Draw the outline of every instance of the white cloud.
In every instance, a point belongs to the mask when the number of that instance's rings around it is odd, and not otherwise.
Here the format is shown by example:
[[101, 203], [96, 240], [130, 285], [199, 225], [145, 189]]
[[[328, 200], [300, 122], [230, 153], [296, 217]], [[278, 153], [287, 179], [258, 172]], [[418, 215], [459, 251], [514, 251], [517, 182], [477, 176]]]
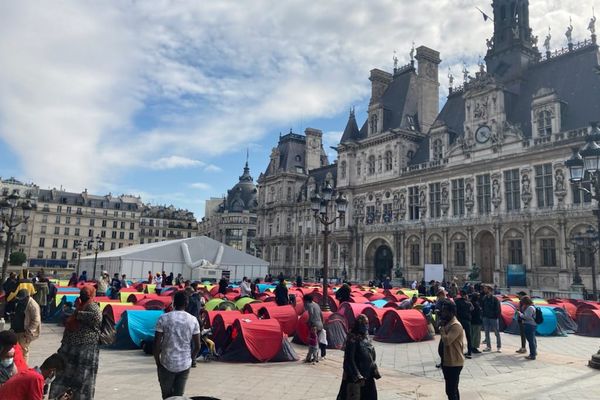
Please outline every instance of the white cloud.
[[208, 184], [203, 182], [194, 182], [196, 183], [191, 183], [189, 186], [190, 188], [197, 189], [205, 190], [206, 191], [211, 189], [211, 185]]
[[[491, 35], [493, 23], [484, 23], [472, 0], [377, 1], [339, 0], [320, 2], [260, 0], [242, 3], [226, 0], [217, 2], [95, 2], [64, 1], [48, 7], [34, 1], [0, 2], [0, 135], [21, 161], [22, 173], [44, 186], [62, 184], [69, 188], [111, 186], [124, 168], [141, 168], [158, 160], [167, 168], [198, 166], [210, 172], [218, 172], [208, 159], [260, 140], [268, 132], [306, 121], [336, 115], [369, 96], [368, 70], [375, 67], [391, 70], [393, 49], [397, 49], [401, 63], [406, 63], [412, 41], [440, 50], [443, 63], [440, 68], [441, 93], [447, 93], [447, 68], [451, 65], [458, 84], [463, 60], [473, 72], [479, 55], [485, 54], [485, 38]], [[589, 36], [586, 27], [594, 0], [530, 0], [530, 13], [533, 31], [543, 39], [549, 25], [553, 25], [553, 47], [565, 46], [564, 30], [572, 16], [576, 40]], [[150, 116], [156, 122], [149, 128], [135, 123]], [[365, 112], [357, 113], [359, 126], [365, 118]], [[207, 164], [194, 164], [200, 157]], [[173, 162], [173, 153], [182, 159]]]
[[178, 168], [183, 168], [196, 167], [206, 165], [201, 161], [179, 156], [172, 156], [164, 157], [157, 160], [151, 163], [151, 167], [154, 169], [160, 170]]
[[213, 164], [208, 164], [204, 169], [204, 171], [209, 172], [221, 172], [222, 170], [222, 168]]

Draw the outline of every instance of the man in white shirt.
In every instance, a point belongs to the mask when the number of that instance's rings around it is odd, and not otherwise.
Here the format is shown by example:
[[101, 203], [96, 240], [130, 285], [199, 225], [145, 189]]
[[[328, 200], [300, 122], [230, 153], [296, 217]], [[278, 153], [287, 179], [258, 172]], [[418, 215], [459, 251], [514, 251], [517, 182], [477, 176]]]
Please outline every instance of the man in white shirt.
[[158, 377], [163, 399], [175, 396], [183, 396], [192, 361], [196, 359], [200, 348], [200, 327], [197, 319], [185, 311], [188, 299], [184, 291], [179, 291], [173, 296], [174, 310], [161, 316], [158, 321], [156, 327], [155, 339], [153, 348], [155, 361], [158, 369]]

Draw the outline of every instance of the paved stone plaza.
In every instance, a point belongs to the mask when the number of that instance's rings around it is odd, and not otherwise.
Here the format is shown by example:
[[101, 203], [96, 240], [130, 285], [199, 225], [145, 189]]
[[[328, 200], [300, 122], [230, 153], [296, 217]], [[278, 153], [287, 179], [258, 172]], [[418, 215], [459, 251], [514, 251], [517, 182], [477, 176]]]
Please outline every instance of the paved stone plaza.
[[[600, 339], [572, 335], [568, 337], [538, 337], [539, 353], [537, 361], [526, 361], [523, 356], [515, 354], [519, 341], [519, 336], [502, 334], [503, 353], [482, 354], [466, 361], [461, 377], [461, 398], [466, 399], [546, 399], [567, 400], [600, 399], [600, 372], [586, 367], [591, 354], [600, 347]], [[306, 365], [302, 363], [232, 364], [219, 362], [199, 363], [197, 368], [192, 370], [185, 394], [212, 396], [225, 400], [246, 399], [259, 396], [262, 400], [326, 400], [335, 399], [341, 377], [343, 352], [330, 350], [326, 360], [316, 365]], [[383, 378], [377, 382], [380, 399], [445, 399], [443, 379], [440, 370], [436, 369], [437, 337], [435, 341], [405, 344], [385, 344], [374, 341]], [[100, 366], [96, 389], [96, 399], [133, 399], [156, 400], [161, 398], [153, 360], [140, 350], [124, 351], [102, 350]], [[42, 337], [33, 343], [31, 365], [39, 364], [46, 356], [59, 347], [62, 329], [54, 325], [44, 325]], [[294, 346], [301, 357], [306, 353], [306, 347]]]

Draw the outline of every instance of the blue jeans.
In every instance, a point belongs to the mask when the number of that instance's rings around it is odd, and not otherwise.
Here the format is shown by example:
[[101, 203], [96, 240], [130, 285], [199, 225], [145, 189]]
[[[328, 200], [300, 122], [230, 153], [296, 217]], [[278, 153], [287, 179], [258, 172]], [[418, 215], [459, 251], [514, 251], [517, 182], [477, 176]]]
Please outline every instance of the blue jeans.
[[529, 324], [525, 323], [523, 324], [525, 336], [529, 345], [530, 352], [530, 356], [534, 359], [537, 355], [537, 343], [535, 334], [536, 332], [536, 326]]
[[497, 349], [501, 349], [501, 340], [499, 330], [499, 319], [494, 319], [483, 317], [483, 325], [485, 333], [485, 341], [487, 348], [491, 348], [490, 330], [494, 332], [496, 339], [496, 343]]

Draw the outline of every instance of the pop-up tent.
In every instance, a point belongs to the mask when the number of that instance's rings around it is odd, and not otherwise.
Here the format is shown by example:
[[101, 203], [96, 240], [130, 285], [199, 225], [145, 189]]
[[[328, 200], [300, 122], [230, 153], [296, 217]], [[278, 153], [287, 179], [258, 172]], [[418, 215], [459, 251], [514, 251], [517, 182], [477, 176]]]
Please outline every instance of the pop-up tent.
[[579, 335], [595, 337], [600, 337], [600, 310], [588, 308], [578, 311], [578, 316], [577, 323], [578, 327], [577, 334]]
[[164, 312], [159, 310], [126, 310], [123, 314], [119, 322], [116, 327], [116, 335], [115, 342], [113, 346], [120, 349], [131, 349], [140, 348], [143, 341], [148, 342], [153, 341], [155, 334], [155, 330], [156, 324], [159, 318]]
[[[230, 311], [208, 312], [211, 313], [215, 313], [211, 324], [213, 340], [214, 340], [217, 352], [221, 353], [224, 348], [228, 345], [231, 338], [228, 329], [236, 320], [241, 319], [249, 321], [257, 320], [258, 318], [253, 314], [241, 314], [237, 311]], [[208, 314], [209, 319], [212, 314]]]
[[278, 307], [278, 305], [274, 302], [250, 302], [245, 305], [242, 311], [244, 313], [257, 315], [260, 309], [264, 308], [265, 307]]
[[242, 297], [235, 301], [235, 305], [237, 310], [243, 310], [246, 305], [252, 303], [262, 303], [262, 301], [254, 299], [250, 297]]
[[323, 317], [325, 321], [325, 325], [326, 333], [328, 344], [328, 348], [333, 349], [342, 349], [345, 343], [346, 338], [348, 331], [348, 325], [346, 320], [344, 316], [340, 314], [336, 313], [324, 312]]
[[501, 303], [501, 316], [499, 319], [499, 330], [504, 331], [512, 322], [515, 315], [516, 309], [514, 305], [509, 302]]
[[219, 310], [233, 310], [237, 309], [234, 303], [230, 301], [221, 299], [219, 298], [214, 298], [206, 302], [206, 303], [204, 308], [208, 311]]
[[369, 321], [369, 334], [375, 334], [380, 327], [384, 316], [386, 312], [391, 308], [388, 307], [386, 308], [366, 308], [363, 313], [366, 315]]
[[276, 319], [280, 324], [284, 334], [291, 336], [295, 333], [298, 322], [298, 317], [296, 311], [292, 305], [283, 305], [285, 306], [269, 307], [264, 307], [259, 310], [257, 316], [258, 314], [259, 319]]
[[426, 318], [419, 310], [400, 310], [388, 309], [383, 317], [381, 325], [373, 339], [384, 342], [399, 343], [414, 342], [432, 339], [428, 331]]
[[103, 312], [103, 318], [107, 318], [108, 321], [114, 326], [119, 322], [123, 314], [127, 310], [145, 310], [144, 306], [138, 305], [127, 305], [116, 303], [110, 303], [104, 307]]
[[[536, 335], [543, 336], [566, 336], [569, 331], [573, 333], [573, 328], [577, 326], [569, 317], [564, 309], [556, 306], [548, 305], [541, 305], [540, 307], [544, 321], [536, 327]], [[520, 334], [518, 322], [518, 316], [516, 311], [510, 324], [506, 326], [504, 332], [512, 334]]]
[[345, 302], [340, 305], [338, 310], [338, 314], [343, 315], [347, 322], [347, 327], [352, 327], [354, 324], [356, 319], [359, 315], [364, 313], [367, 308], [373, 308], [373, 305], [366, 303], [358, 304], [360, 303], [351, 303]]
[[282, 332], [279, 322], [273, 319], [262, 320], [236, 319], [230, 328], [230, 341], [220, 358], [223, 361], [236, 362], [256, 362], [279, 361], [296, 361], [297, 357], [294, 352], [290, 355], [294, 358], [289, 360], [290, 354], [293, 350], [288, 346], [283, 346], [283, 341], [287, 341]]

